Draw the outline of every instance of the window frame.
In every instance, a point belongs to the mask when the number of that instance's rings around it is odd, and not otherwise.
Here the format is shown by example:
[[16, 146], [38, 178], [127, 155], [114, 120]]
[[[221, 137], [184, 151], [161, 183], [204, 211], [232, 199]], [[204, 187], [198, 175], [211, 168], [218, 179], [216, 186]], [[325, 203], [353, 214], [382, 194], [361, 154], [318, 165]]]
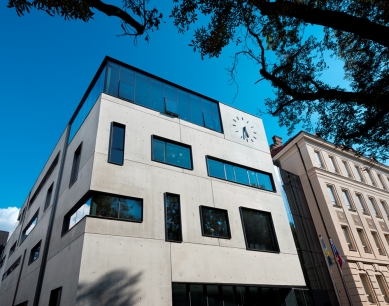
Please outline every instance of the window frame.
[[[374, 289], [370, 283], [370, 281], [368, 275], [365, 273], [360, 273], [359, 275], [361, 280], [362, 286], [364, 289], [366, 297], [367, 295], [368, 301], [369, 303], [373, 304], [377, 302], [374, 293]], [[369, 296], [371, 297], [372, 301], [369, 300]], [[363, 278], [366, 282], [364, 284], [363, 280]], [[369, 292], [366, 292], [367, 291]]]
[[388, 189], [387, 185], [386, 184], [382, 174], [381, 173], [377, 173], [378, 180], [379, 180], [381, 184], [383, 189], [387, 191]]
[[[109, 220], [115, 220], [127, 222], [139, 223], [143, 223], [144, 215], [144, 199], [136, 197], [115, 194], [93, 190], [90, 190], [64, 215], [61, 236], [62, 237], [71, 230], [86, 217], [102, 219]], [[91, 211], [92, 205], [90, 206], [89, 213], [85, 215], [76, 223], [69, 229], [70, 220], [71, 216], [76, 213], [79, 208], [85, 204], [87, 200], [92, 199], [94, 194], [98, 194], [115, 197], [122, 198], [141, 200], [142, 206], [141, 217], [141, 221], [135, 220], [124, 219], [118, 218], [112, 218], [108, 217], [91, 215]]]
[[359, 204], [361, 209], [362, 209], [361, 207], [363, 207], [362, 213], [365, 215], [370, 215], [370, 212], [367, 206], [363, 196], [362, 193], [357, 193], [355, 194], [358, 200], [358, 204]]
[[[208, 155], [205, 156], [206, 160], [207, 174], [210, 177], [237, 184], [244, 186], [262, 190], [270, 192], [277, 193], [277, 191], [273, 176], [273, 174], [260, 170], [256, 169], [232, 162], [215, 157]], [[247, 171], [251, 171], [261, 173], [267, 175], [269, 175], [271, 184], [273, 189], [274, 190], [270, 190], [258, 187], [248, 184], [249, 185], [235, 181], [232, 181], [225, 178], [222, 178], [211, 175], [210, 174], [208, 163], [208, 159], [214, 160], [220, 162], [236, 167], [242, 168], [246, 170]], [[235, 175], [235, 180], [236, 178], [236, 173], [234, 173]]]
[[353, 178], [352, 172], [347, 161], [346, 160], [342, 160], [343, 168], [346, 170], [344, 170], [346, 175], [345, 176], [351, 179]]
[[11, 247], [9, 251], [9, 253], [8, 257], [9, 259], [14, 252], [15, 252], [17, 245], [17, 241], [15, 241], [13, 245]]
[[[183, 242], [182, 227], [181, 208], [181, 199], [179, 194], [169, 193], [170, 192], [165, 192], [164, 195], [164, 204], [165, 222], [165, 241], [170, 242], [178, 243], [182, 243]], [[180, 227], [180, 236], [181, 240], [172, 240], [168, 239], [169, 235], [168, 237], [167, 217], [167, 206], [166, 208], [167, 197], [170, 195], [179, 197], [178, 198], [179, 213]]]
[[386, 251], [383, 244], [382, 243], [377, 231], [371, 231], [371, 234], [379, 255], [382, 256], [386, 256]]
[[[349, 211], [356, 211], [355, 205], [352, 200], [350, 195], [351, 195], [348, 189], [341, 189], [342, 191], [343, 197], [345, 198], [346, 206], [347, 207]], [[350, 209], [348, 206], [347, 201], [348, 201], [350, 205]], [[347, 196], [347, 200], [346, 198]]]
[[[74, 152], [72, 166], [70, 176], [69, 184], [69, 188], [71, 188], [77, 180], [78, 178], [78, 174], [79, 172], [81, 159], [82, 149], [83, 142], [82, 141]], [[78, 157], [78, 161], [77, 163], [76, 160], [76, 156]]]
[[[21, 234], [20, 238], [19, 247], [22, 244], [36, 227], [38, 222], [39, 212], [40, 209], [38, 209], [30, 220], [24, 228]], [[27, 235], [24, 234], [34, 222], [36, 219], [36, 223], [35, 225]]]
[[[191, 145], [176, 141], [153, 134], [152, 136], [151, 134], [151, 159], [152, 161], [171, 166], [176, 167], [187, 170], [193, 171], [194, 169], [192, 147]], [[165, 154], [166, 152], [166, 143], [169, 143], [189, 149], [190, 154], [191, 168], [184, 167], [166, 162], [159, 161], [154, 158], [154, 139], [159, 140], [165, 142]]]
[[384, 298], [385, 303], [389, 304], [389, 292], [387, 284], [384, 279], [382, 275], [380, 274], [376, 274], [375, 276], [381, 292], [383, 294], [381, 294]]
[[[39, 259], [40, 252], [41, 248], [41, 244], [42, 240], [41, 240], [31, 249], [30, 253], [28, 265], [32, 264], [34, 262]], [[38, 257], [35, 259], [33, 259], [33, 254], [34, 250], [39, 246], [39, 250]]]
[[[207, 237], [213, 238], [224, 239], [230, 240], [232, 238], [231, 233], [229, 218], [227, 209], [218, 208], [209, 206], [201, 205], [199, 207], [200, 212], [200, 216], [201, 228], [202, 236]], [[216, 236], [208, 235], [204, 233], [204, 224], [203, 211], [204, 207], [206, 209], [210, 209], [222, 211], [226, 212], [226, 221], [227, 227], [228, 237], [220, 236]]]
[[[50, 207], [52, 199], [53, 193], [54, 181], [47, 190], [46, 195], [45, 203], [44, 208], [44, 213], [48, 208], [49, 207]], [[49, 191], [50, 193], [50, 198], [48, 201]]]
[[340, 170], [339, 172], [339, 168], [335, 159], [335, 156], [329, 155], [328, 156], [328, 157], [330, 161], [330, 163], [333, 169], [333, 173], [338, 174], [339, 174]]
[[373, 209], [373, 212], [375, 212], [375, 217], [378, 218], [383, 219], [382, 214], [380, 210], [374, 197], [370, 196], [368, 196], [368, 198]]
[[355, 168], [359, 178], [359, 181], [363, 183], [366, 183], [366, 179], [363, 174], [362, 172], [363, 172], [359, 165], [354, 164]]
[[385, 213], [388, 220], [389, 220], [389, 208], [387, 202], [385, 200], [379, 199], [379, 203], [380, 202], [383, 209]]
[[[349, 227], [345, 225], [341, 225], [341, 227], [343, 234], [344, 239], [345, 239], [348, 246], [349, 251], [357, 251], [357, 249], [353, 240], [353, 238], [350, 231]], [[350, 241], [350, 243], [347, 242], [347, 238], [345, 234], [346, 233], [348, 237], [348, 238]]]
[[4, 272], [2, 276], [2, 280], [0, 281], [2, 281], [6, 278], [20, 265], [22, 256], [19, 256], [7, 270], [5, 271]]
[[[49, 300], [49, 306], [60, 306], [61, 302], [62, 292], [62, 286], [55, 289], [51, 290]], [[52, 298], [53, 291], [54, 292], [59, 292], [59, 294], [57, 293], [57, 297], [56, 301], [53, 299]]]
[[[108, 152], [108, 157], [107, 162], [111, 164], [123, 166], [121, 165], [124, 165], [125, 144], [126, 132], [126, 125], [116, 122], [112, 121], [114, 122], [111, 122], [110, 130], [110, 134]], [[112, 156], [111, 149], [112, 151], [113, 138], [114, 126], [121, 127], [124, 129], [123, 146], [123, 162], [121, 163], [117, 163], [113, 161], [111, 161], [111, 154]]]
[[[339, 204], [341, 203], [338, 196], [336, 191], [336, 187], [335, 186], [331, 184], [328, 184], [326, 185], [327, 189], [327, 193], [329, 194], [331, 202], [333, 207], [343, 207]], [[333, 195], [334, 201], [331, 198], [331, 194]], [[328, 191], [331, 190], [331, 193]], [[334, 203], [335, 200], [335, 205]]]
[[[280, 249], [277, 237], [273, 220], [271, 212], [256, 209], [240, 206], [239, 207], [240, 215], [241, 219], [241, 223], [243, 228], [243, 232], [246, 246], [246, 250], [254, 251], [259, 252], [278, 253], [280, 253]], [[259, 211], [263, 213], [265, 213], [269, 215], [271, 227], [270, 228], [272, 232], [274, 240], [275, 246], [276, 251], [268, 250], [258, 250], [250, 248], [249, 248], [247, 240], [247, 236], [242, 211], [244, 210]]]
[[364, 170], [367, 174], [367, 178], [368, 177], [370, 181], [372, 186], [377, 187], [377, 183], [373, 175], [373, 174], [370, 169], [365, 168]]
[[[364, 252], [370, 254], [372, 253], [371, 246], [366, 235], [364, 231], [365, 230], [361, 228], [357, 228], [357, 232], [359, 239], [361, 242], [361, 244], [363, 247]], [[366, 244], [364, 245], [363, 246], [363, 241]]]
[[324, 162], [323, 156], [322, 155], [320, 151], [316, 150], [314, 150], [314, 154], [316, 158], [316, 161], [319, 166], [320, 169], [326, 169]]

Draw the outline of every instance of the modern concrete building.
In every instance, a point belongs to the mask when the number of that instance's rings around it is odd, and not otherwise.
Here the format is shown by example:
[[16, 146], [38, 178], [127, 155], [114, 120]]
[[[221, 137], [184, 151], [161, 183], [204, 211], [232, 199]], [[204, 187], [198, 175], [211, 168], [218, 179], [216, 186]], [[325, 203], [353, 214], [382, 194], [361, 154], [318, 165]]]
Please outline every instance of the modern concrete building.
[[310, 301], [281, 195], [275, 180], [275, 172], [261, 119], [107, 57], [102, 64], [48, 160], [22, 207], [18, 226], [10, 238], [2, 255], [0, 294], [1, 305], [211, 305], [309, 305]]
[[282, 169], [297, 175], [300, 179], [317, 234], [322, 236], [333, 257], [328, 238], [331, 237], [339, 252], [347, 263], [343, 265], [342, 271], [346, 287], [343, 286], [341, 275], [335, 264], [331, 268], [333, 272], [336, 285], [343, 305], [389, 305], [389, 299], [389, 228], [389, 167], [372, 159], [357, 156], [353, 150], [343, 150], [317, 136], [305, 132], [301, 132], [283, 144], [279, 137], [273, 137], [274, 143], [271, 147], [274, 162]]
[[1, 254], [4, 248], [8, 238], [9, 234], [9, 232], [0, 230], [0, 254]]

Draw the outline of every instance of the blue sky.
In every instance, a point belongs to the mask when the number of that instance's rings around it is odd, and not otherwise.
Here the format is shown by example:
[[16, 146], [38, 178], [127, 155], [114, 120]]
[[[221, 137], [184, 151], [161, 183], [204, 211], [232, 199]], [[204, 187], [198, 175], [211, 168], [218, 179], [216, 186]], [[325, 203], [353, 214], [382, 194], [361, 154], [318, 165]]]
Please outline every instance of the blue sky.
[[[192, 38], [191, 34], [179, 35], [168, 16], [171, 2], [166, 1], [163, 8], [166, 23], [162, 24], [160, 30], [151, 34], [150, 43], [145, 42], [143, 38], [139, 38], [136, 46], [130, 37], [117, 37], [121, 32], [119, 20], [96, 12], [95, 19], [87, 23], [79, 21], [65, 21], [59, 17], [50, 17], [45, 13], [34, 10], [23, 17], [18, 17], [13, 9], [7, 9], [4, 2], [0, 8], [1, 29], [0, 34], [0, 55], [3, 62], [0, 77], [1, 100], [0, 125], [1, 140], [0, 161], [0, 230], [13, 222], [17, 210], [23, 203], [57, 141], [104, 57], [108, 55], [122, 61], [250, 113], [258, 115], [258, 109], [264, 109], [264, 99], [272, 95], [271, 84], [264, 82], [253, 85], [259, 78], [259, 67], [243, 58], [239, 61], [237, 80], [239, 87], [239, 92], [234, 103], [233, 99], [237, 90], [235, 85], [229, 85], [230, 77], [226, 68], [232, 65], [232, 57], [238, 49], [234, 46], [228, 46], [219, 58], [201, 60], [200, 54], [194, 52], [188, 45]], [[279, 127], [275, 118], [264, 116], [263, 118], [269, 144], [272, 136], [276, 134], [288, 140], [286, 129]], [[334, 61], [332, 72], [323, 77], [334, 82], [343, 82], [342, 67]]]

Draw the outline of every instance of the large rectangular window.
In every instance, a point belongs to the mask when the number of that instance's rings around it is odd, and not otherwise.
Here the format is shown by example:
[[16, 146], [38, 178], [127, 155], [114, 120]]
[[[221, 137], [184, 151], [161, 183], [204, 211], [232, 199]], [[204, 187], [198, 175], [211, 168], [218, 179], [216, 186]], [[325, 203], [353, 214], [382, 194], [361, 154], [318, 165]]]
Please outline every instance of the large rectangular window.
[[380, 241], [378, 237], [377, 232], [371, 232], [375, 244], [379, 254], [381, 255], [385, 255], [385, 253]]
[[11, 247], [9, 253], [8, 257], [9, 255], [9, 257], [13, 254], [16, 249], [17, 244], [17, 240]]
[[120, 124], [115, 122], [113, 122], [111, 126], [109, 149], [109, 151], [108, 162], [120, 165], [123, 165], [124, 160], [124, 156], [125, 134], [125, 125]]
[[246, 245], [247, 249], [251, 250], [264, 251], [277, 252], [279, 251], [275, 233], [272, 220], [271, 213], [262, 211], [241, 207], [240, 206], [240, 210], [244, 233], [245, 235]]
[[329, 156], [329, 159], [334, 173], [338, 173], [338, 169], [336, 165], [335, 158], [333, 156]]
[[363, 198], [361, 194], [356, 194], [356, 197], [359, 205], [361, 209], [364, 214], [368, 214], [368, 210], [366, 208], [364, 204], [364, 202]]
[[53, 188], [54, 182], [49, 188], [46, 195], [45, 203], [44, 207], [44, 211], [46, 211], [46, 209], [50, 206], [52, 194], [53, 190]]
[[375, 216], [380, 218], [381, 216], [380, 212], [379, 211], [377, 205], [376, 207], [376, 203], [374, 199], [369, 197], [370, 198], [368, 198], [371, 205], [371, 207], [375, 215]]
[[84, 216], [88, 215], [98, 217], [117, 219], [135, 222], [143, 222], [143, 200], [139, 199], [113, 195], [98, 192], [94, 192], [88, 197], [73, 208], [64, 218], [63, 233], [64, 234], [78, 223]]
[[61, 296], [62, 291], [62, 287], [59, 287], [59, 288], [52, 290], [50, 296], [49, 302], [49, 306], [60, 306]]
[[347, 191], [346, 190], [342, 190], [342, 193], [344, 197], [346, 204], [349, 210], [353, 210], [353, 206], [352, 205]]
[[389, 303], [389, 299], [387, 286], [384, 280], [381, 275], [376, 275], [377, 282], [380, 288], [380, 290], [383, 296], [386, 303]]
[[79, 169], [80, 164], [82, 147], [82, 143], [81, 143], [76, 150], [74, 154], [73, 162], [72, 167], [69, 185], [70, 187], [77, 181]]
[[209, 176], [250, 186], [271, 191], [275, 191], [275, 188], [272, 176], [271, 174], [242, 166], [237, 165], [229, 162], [209, 157], [207, 157], [208, 174]]
[[342, 162], [346, 176], [350, 178], [352, 178], [350, 169], [349, 168], [348, 163], [346, 161], [342, 161]]
[[37, 223], [38, 219], [39, 209], [35, 214], [31, 220], [27, 225], [23, 231], [22, 233], [20, 245], [23, 242], [35, 227]]
[[324, 169], [324, 166], [319, 152], [317, 151], [314, 152], [314, 153], [318, 164], [320, 168]]
[[30, 264], [39, 258], [40, 251], [41, 245], [41, 241], [39, 241], [31, 250], [29, 260], [29, 264]]
[[188, 169], [193, 169], [192, 163], [191, 146], [165, 139], [157, 136], [152, 136], [152, 160], [164, 163], [183, 168]]
[[229, 223], [227, 210], [222, 209], [218, 209], [213, 207], [200, 206], [200, 213], [202, 229], [202, 235], [205, 236], [219, 238], [224, 238], [228, 239], [231, 238]]
[[386, 202], [381, 200], [380, 202], [383, 209], [385, 213], [387, 218], [389, 219], [389, 210]]
[[2, 277], [2, 281], [3, 280], [15, 270], [19, 265], [21, 261], [21, 255], [5, 272]]
[[355, 168], [358, 175], [358, 177], [361, 182], [365, 182], [365, 180], [363, 176], [363, 175], [359, 166], [355, 165]]
[[169, 241], [182, 242], [181, 216], [180, 199], [179, 195], [167, 193], [165, 195], [165, 213], [166, 235], [166, 240]]

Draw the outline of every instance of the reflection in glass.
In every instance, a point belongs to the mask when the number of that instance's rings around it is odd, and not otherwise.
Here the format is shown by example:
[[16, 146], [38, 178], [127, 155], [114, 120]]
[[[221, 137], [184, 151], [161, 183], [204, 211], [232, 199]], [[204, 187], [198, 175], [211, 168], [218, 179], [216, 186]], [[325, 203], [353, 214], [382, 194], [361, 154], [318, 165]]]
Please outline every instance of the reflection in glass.
[[132, 101], [134, 101], [134, 94], [135, 88], [134, 90], [134, 85], [132, 85], [122, 81], [120, 81], [119, 86], [119, 97]]
[[206, 297], [204, 294], [203, 285], [190, 284], [190, 292], [191, 306], [202, 306], [207, 305], [206, 298]]
[[41, 245], [41, 240], [31, 251], [29, 260], [29, 264], [30, 264], [39, 258], [40, 251]]
[[203, 114], [205, 125], [206, 127], [211, 129], [216, 130], [216, 126], [215, 119], [213, 115], [214, 114], [206, 113], [208, 112], [203, 112]]
[[159, 139], [153, 138], [153, 154], [152, 159], [158, 161], [169, 164], [188, 169], [192, 169], [191, 152], [190, 147], [183, 146], [165, 141]]
[[178, 116], [179, 115], [178, 106], [177, 102], [168, 98], [165, 97], [165, 104], [166, 112], [169, 114]]
[[166, 194], [165, 202], [166, 220], [166, 241], [177, 241], [182, 242], [181, 224], [180, 209], [180, 205], [179, 196], [171, 194]]
[[76, 225], [84, 216], [89, 215], [91, 199], [88, 199], [83, 205], [79, 207], [75, 213], [70, 216], [70, 220], [69, 224], [68, 229], [70, 229]]
[[31, 220], [29, 224], [24, 230], [22, 234], [21, 241], [22, 242], [23, 242], [35, 227], [37, 223], [39, 209], [38, 211], [34, 216], [32, 220]]
[[207, 158], [208, 170], [210, 176], [251, 186], [271, 191], [275, 190], [272, 183], [271, 174], [268, 174], [248, 169], [230, 164], [226, 162], [219, 161], [211, 158]]
[[203, 235], [208, 236], [224, 238], [231, 238], [230, 234], [228, 220], [228, 215], [227, 210], [218, 209], [214, 208], [201, 206], [202, 224], [203, 231]]
[[223, 301], [221, 295], [219, 294], [219, 290], [217, 285], [207, 285], [207, 292], [208, 302], [208, 306], [224, 306], [223, 303]]
[[163, 113], [165, 110], [164, 100], [163, 91], [163, 86], [161, 82], [150, 80], [150, 84], [151, 88], [150, 92], [151, 108]]
[[135, 94], [136, 92], [135, 99], [135, 103], [147, 107], [149, 107], [149, 95], [150, 91], [149, 84], [149, 78], [139, 74], [136, 74], [136, 87]]
[[272, 225], [271, 214], [267, 212], [260, 211], [241, 207], [241, 212], [247, 247], [248, 249], [264, 251], [277, 251], [278, 249], [276, 244], [275, 235], [273, 231]]
[[185, 284], [181, 284], [173, 283], [172, 286], [172, 292], [173, 290], [172, 299], [172, 305], [175, 306], [189, 306], [189, 291], [188, 293], [186, 289], [187, 285]]

